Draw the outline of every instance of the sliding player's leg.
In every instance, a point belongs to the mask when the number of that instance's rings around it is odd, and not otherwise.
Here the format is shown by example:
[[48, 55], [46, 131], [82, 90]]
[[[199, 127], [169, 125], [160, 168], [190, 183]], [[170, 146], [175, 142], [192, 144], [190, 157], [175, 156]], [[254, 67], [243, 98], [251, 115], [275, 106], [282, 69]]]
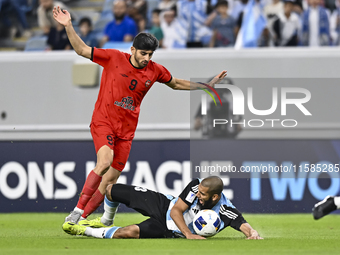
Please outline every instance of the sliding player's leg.
[[124, 227], [119, 227], [115, 226], [113, 227], [99, 228], [95, 228], [74, 224], [70, 222], [66, 222], [63, 226], [63, 230], [67, 233], [71, 235], [80, 235], [93, 237], [97, 238], [116, 239], [127, 239], [150, 238], [170, 238], [174, 237], [173, 233], [167, 229], [165, 222], [161, 222], [154, 218], [150, 218], [140, 223]]
[[113, 226], [115, 227], [95, 228], [79, 225], [69, 222], [65, 222], [63, 225], [63, 230], [67, 233], [71, 235], [79, 235], [92, 237], [99, 238], [105, 238], [109, 239], [114, 238], [139, 238], [139, 227], [136, 225], [132, 225], [124, 227], [119, 227]]
[[173, 237], [172, 232], [167, 229], [165, 224], [160, 223], [160, 222], [153, 218], [149, 218], [141, 223], [124, 227], [117, 227], [94, 229], [96, 228], [86, 228], [85, 230], [81, 231], [82, 235], [90, 236], [98, 238], [115, 239], [128, 239], [151, 238], [166, 238]]
[[123, 227], [118, 227], [116, 226], [108, 228], [93, 228], [75, 224], [68, 222], [64, 223], [63, 230], [67, 233], [71, 235], [80, 235], [98, 238], [115, 239], [127, 239], [150, 238], [171, 238], [175, 237], [171, 231], [167, 229], [165, 222], [161, 222], [154, 218], [150, 218], [140, 223]]
[[[112, 236], [116, 231], [120, 227], [102, 228], [97, 228], [97, 229], [90, 227], [82, 225], [84, 221], [83, 221], [78, 225], [74, 223], [70, 222], [65, 222], [63, 225], [63, 230], [67, 233], [73, 235], [84, 235], [91, 236], [99, 238], [105, 238], [105, 236], [110, 236], [106, 238], [111, 238]], [[106, 195], [108, 196], [108, 200], [112, 202], [112, 198], [111, 195], [113, 189], [115, 194], [114, 198], [115, 200], [128, 206], [130, 205], [131, 191], [132, 186], [125, 185], [121, 184], [116, 184], [118, 185], [109, 185], [106, 189]], [[106, 231], [108, 231], [107, 235]]]
[[167, 229], [166, 224], [166, 218], [165, 216], [169, 206], [170, 200], [162, 194], [142, 188], [128, 185], [117, 184], [115, 185], [108, 185], [106, 193], [107, 199], [110, 201], [114, 200], [136, 210], [145, 216], [149, 216], [150, 218], [139, 224], [125, 227], [97, 228], [97, 229], [80, 225], [77, 225], [70, 222], [64, 223], [63, 227], [64, 231], [72, 235], [84, 235], [99, 238], [154, 238], [173, 237], [172, 232]]
[[173, 233], [166, 228], [166, 214], [168, 210], [170, 202], [170, 198], [160, 193], [136, 186], [117, 184], [108, 187], [107, 189], [106, 196], [108, 201], [117, 201], [122, 203], [140, 213], [150, 218], [138, 224], [118, 229], [113, 229], [114, 233], [109, 236], [108, 231], [105, 238], [156, 238], [173, 237]]

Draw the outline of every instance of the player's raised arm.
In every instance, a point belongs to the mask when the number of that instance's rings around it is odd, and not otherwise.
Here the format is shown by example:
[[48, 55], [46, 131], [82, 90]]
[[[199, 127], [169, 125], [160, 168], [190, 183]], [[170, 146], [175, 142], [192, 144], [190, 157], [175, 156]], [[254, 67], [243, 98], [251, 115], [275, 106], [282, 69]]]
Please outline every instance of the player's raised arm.
[[197, 235], [193, 234], [189, 229], [186, 224], [183, 217], [183, 212], [187, 210], [189, 206], [180, 198], [179, 197], [177, 201], [171, 210], [170, 215], [173, 220], [178, 228], [187, 239], [205, 239], [204, 237]]
[[[195, 90], [201, 88], [203, 89], [207, 87], [202, 84], [194, 82], [191, 82], [187, 80], [180, 79], [173, 77], [171, 81], [168, 83], [165, 84], [175, 90]], [[212, 79], [208, 84], [209, 85], [213, 87], [226, 77], [227, 73], [225, 70], [223, 71]]]
[[53, 8], [53, 15], [54, 19], [65, 27], [67, 34], [69, 40], [72, 46], [78, 55], [80, 55], [86, 58], [91, 58], [91, 51], [92, 51], [91, 47], [87, 46], [76, 33], [72, 25], [70, 13], [66, 10], [61, 10], [59, 6]]
[[243, 234], [248, 238], [246, 239], [263, 239], [262, 236], [261, 238], [257, 231], [252, 228], [249, 223], [243, 223], [240, 227], [240, 231], [244, 233]]

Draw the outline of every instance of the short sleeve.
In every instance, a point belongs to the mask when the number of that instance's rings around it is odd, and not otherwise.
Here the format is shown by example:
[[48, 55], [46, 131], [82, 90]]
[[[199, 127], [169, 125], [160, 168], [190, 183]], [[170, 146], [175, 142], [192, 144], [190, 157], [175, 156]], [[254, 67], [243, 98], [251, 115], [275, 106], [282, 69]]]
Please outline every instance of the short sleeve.
[[217, 29], [218, 23], [217, 19], [219, 17], [217, 17], [214, 19], [213, 20], [211, 24], [211, 28], [214, 29], [212, 30]]
[[131, 20], [131, 22], [129, 22], [129, 24], [127, 28], [127, 30], [125, 34], [127, 34], [133, 36], [133, 37], [137, 35], [137, 26], [135, 22], [133, 21], [135, 20]]
[[179, 196], [189, 207], [192, 205], [196, 197], [196, 193], [198, 192], [199, 179], [194, 179], [196, 180], [191, 181], [185, 188]]
[[155, 36], [157, 36], [155, 37], [159, 39], [157, 40], [161, 40], [165, 37], [164, 36], [163, 32], [161, 28], [160, 27], [157, 31]]
[[224, 222], [224, 227], [230, 226], [235, 229], [239, 231], [240, 231], [240, 227], [243, 223], [247, 223], [247, 222], [243, 217], [241, 213], [236, 208], [230, 207], [226, 205], [222, 205], [220, 208], [220, 212], [219, 210], [221, 220]]
[[157, 64], [158, 68], [157, 67], [158, 71], [158, 74], [157, 81], [161, 83], [168, 83], [172, 80], [172, 76], [171, 74], [164, 66]]
[[230, 17], [231, 21], [231, 25], [233, 29], [236, 25], [236, 20], [232, 17]]
[[110, 49], [99, 49], [95, 47], [93, 47], [92, 50], [92, 54], [91, 59], [93, 62], [98, 64], [104, 67], [107, 65], [112, 57], [114, 58], [116, 54], [120, 54], [118, 50]]
[[106, 24], [106, 25], [103, 32], [105, 34], [103, 35], [109, 36], [110, 24], [112, 23], [110, 23]]

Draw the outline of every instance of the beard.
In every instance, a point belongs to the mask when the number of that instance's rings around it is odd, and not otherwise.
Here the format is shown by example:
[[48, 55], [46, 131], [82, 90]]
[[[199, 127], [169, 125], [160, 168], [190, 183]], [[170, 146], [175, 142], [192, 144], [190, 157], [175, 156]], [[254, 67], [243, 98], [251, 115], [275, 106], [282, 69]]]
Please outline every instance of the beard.
[[138, 65], [137, 68], [144, 68], [148, 63], [149, 62], [143, 63], [144, 61], [139, 60], [134, 54], [133, 56], [135, 61]]
[[126, 14], [114, 14], [114, 17], [116, 21], [122, 21], [124, 19], [125, 15]]
[[198, 199], [198, 203], [200, 210], [208, 209], [212, 209], [213, 205], [214, 207], [212, 197], [211, 197], [206, 201], [205, 200], [204, 205], [201, 204], [199, 200]]

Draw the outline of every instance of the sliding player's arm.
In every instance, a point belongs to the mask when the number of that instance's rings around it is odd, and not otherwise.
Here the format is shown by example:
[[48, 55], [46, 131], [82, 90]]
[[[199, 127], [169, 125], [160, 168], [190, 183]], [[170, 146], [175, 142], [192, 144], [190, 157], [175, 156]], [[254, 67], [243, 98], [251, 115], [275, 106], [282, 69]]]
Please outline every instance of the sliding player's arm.
[[224, 227], [230, 226], [235, 229], [235, 230], [240, 231], [245, 235], [247, 239], [263, 239], [258, 233], [257, 231], [253, 229], [250, 225], [244, 218], [240, 211], [239, 211], [234, 207], [233, 207], [226, 205], [222, 205], [220, 209], [220, 217], [221, 219], [224, 223]]
[[[168, 83], [165, 84], [175, 90], [192, 90], [203, 89], [207, 88], [205, 85], [198, 83], [173, 77], [171, 81]], [[208, 85], [213, 87], [223, 79], [226, 77], [227, 73], [227, 71], [222, 71], [222, 72], [213, 78], [208, 84]]]
[[170, 216], [173, 220], [178, 228], [187, 239], [205, 239], [205, 238], [198, 235], [192, 234], [185, 222], [183, 217], [183, 213], [190, 207], [180, 198], [179, 197], [177, 201], [171, 210], [170, 215]]
[[248, 239], [263, 239], [262, 236], [261, 238], [257, 231], [252, 228], [249, 223], [244, 223], [240, 226], [240, 230], [247, 238]]
[[91, 54], [92, 50], [91, 47], [87, 46], [76, 33], [72, 25], [70, 13], [66, 10], [61, 10], [59, 6], [58, 7], [54, 7], [53, 12], [53, 16], [55, 20], [64, 26], [69, 40], [73, 48], [76, 52], [77, 54], [89, 59], [91, 59]]

